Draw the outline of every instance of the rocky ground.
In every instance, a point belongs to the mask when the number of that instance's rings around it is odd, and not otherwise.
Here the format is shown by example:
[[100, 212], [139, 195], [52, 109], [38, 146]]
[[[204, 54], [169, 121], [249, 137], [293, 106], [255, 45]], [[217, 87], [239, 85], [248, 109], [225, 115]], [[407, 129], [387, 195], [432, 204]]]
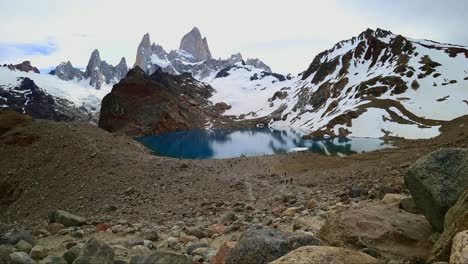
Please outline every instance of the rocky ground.
[[[114, 135], [91, 125], [34, 120], [3, 111], [0, 115], [0, 208], [0, 243], [10, 246], [0, 246], [0, 264], [3, 256], [22, 260], [11, 263], [32, 263], [29, 257], [40, 263], [153, 263], [270, 263], [349, 263], [351, 259], [356, 263], [423, 263], [427, 258], [448, 260], [447, 246], [455, 235], [468, 228], [465, 199], [451, 214], [450, 222], [457, 228], [437, 230], [423, 206], [417, 206], [403, 178], [414, 161], [435, 150], [449, 147], [468, 148], [468, 120], [465, 116], [444, 126], [443, 135], [435, 139], [413, 141], [395, 140], [395, 148], [354, 155], [344, 158], [322, 156], [310, 153], [300, 153], [262, 157], [219, 160], [181, 160], [154, 156], [138, 143], [128, 138]], [[457, 190], [467, 188], [467, 177], [463, 174]], [[466, 236], [458, 234], [457, 245], [466, 245]], [[461, 246], [459, 260], [467, 255]], [[437, 240], [439, 232], [446, 243]], [[332, 255], [335, 259], [322, 262]]]

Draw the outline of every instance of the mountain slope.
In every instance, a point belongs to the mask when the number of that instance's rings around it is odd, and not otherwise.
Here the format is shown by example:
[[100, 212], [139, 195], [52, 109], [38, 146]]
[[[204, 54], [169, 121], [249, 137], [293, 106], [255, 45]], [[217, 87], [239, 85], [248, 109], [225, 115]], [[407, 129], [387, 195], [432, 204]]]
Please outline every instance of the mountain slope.
[[21, 86], [21, 81], [26, 78], [31, 80], [41, 89], [47, 94], [61, 100], [66, 100], [76, 108], [80, 108], [94, 116], [99, 110], [102, 98], [111, 90], [111, 87], [105, 84], [102, 85], [100, 90], [95, 89], [95, 87], [91, 86], [86, 79], [79, 80], [75, 79], [67, 81], [61, 80], [56, 75], [41, 74], [31, 71], [26, 72], [15, 69], [11, 69], [7, 67], [0, 67], [0, 86], [7, 88], [10, 90], [17, 90], [16, 88]]
[[257, 116], [267, 115], [273, 111], [283, 108], [281, 119], [272, 122], [272, 125], [291, 126], [312, 129], [311, 137], [320, 136], [347, 136], [373, 137], [394, 136], [408, 138], [430, 138], [438, 135], [440, 126], [443, 122], [468, 114], [468, 50], [464, 47], [423, 40], [414, 40], [379, 29], [375, 31], [369, 29], [354, 38], [338, 43], [331, 49], [323, 52], [315, 58], [308, 69], [289, 87], [282, 90], [288, 90], [288, 95], [283, 99], [270, 104], [262, 110], [257, 112]]

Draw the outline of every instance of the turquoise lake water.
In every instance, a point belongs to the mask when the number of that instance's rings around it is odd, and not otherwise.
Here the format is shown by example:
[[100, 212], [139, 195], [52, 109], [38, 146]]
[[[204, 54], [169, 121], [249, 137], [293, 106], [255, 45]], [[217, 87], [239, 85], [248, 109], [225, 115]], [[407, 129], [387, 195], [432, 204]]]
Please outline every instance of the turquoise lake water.
[[178, 132], [136, 138], [157, 155], [179, 158], [196, 159], [217, 159], [238, 157], [245, 156], [257, 156], [279, 154], [283, 154], [296, 151], [308, 151], [325, 155], [334, 155], [345, 156], [357, 153], [371, 151], [391, 147], [390, 143], [381, 139], [367, 138], [339, 138], [316, 140], [305, 140], [301, 138], [305, 133], [294, 129], [254, 128], [256, 129], [214, 130], [202, 130]]

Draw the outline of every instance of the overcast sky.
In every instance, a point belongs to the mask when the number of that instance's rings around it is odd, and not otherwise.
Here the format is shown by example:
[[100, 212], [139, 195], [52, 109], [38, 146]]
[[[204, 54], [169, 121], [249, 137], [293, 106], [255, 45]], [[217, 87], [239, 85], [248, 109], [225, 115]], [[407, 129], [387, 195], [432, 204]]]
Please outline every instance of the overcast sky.
[[181, 37], [196, 25], [207, 39], [213, 56], [225, 58], [233, 53], [241, 52], [245, 58], [258, 57], [278, 72], [295, 74], [305, 70], [316, 54], [333, 46], [336, 42], [356, 35], [368, 28], [383, 28], [408, 37], [431, 39], [437, 41], [468, 46], [468, 0], [395, 0], [391, 1], [365, 0], [291, 0], [287, 1], [263, 0], [164, 0], [25, 0], [0, 0], [0, 63], [17, 63], [27, 59], [40, 68], [55, 66], [61, 62], [69, 60], [77, 67], [85, 67], [93, 49], [99, 49], [102, 58], [115, 65], [123, 55], [130, 66], [134, 64], [137, 46], [145, 32], [150, 33], [151, 41], [161, 45], [168, 51], [178, 48]]

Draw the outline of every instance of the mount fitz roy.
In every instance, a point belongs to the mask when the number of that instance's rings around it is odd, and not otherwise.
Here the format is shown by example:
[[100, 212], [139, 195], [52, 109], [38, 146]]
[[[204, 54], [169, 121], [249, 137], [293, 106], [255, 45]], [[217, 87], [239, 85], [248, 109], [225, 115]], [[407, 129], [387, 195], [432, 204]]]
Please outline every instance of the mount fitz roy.
[[[100, 126], [110, 131], [132, 134], [148, 134], [192, 129], [252, 126], [259, 125], [288, 126], [311, 130], [309, 137], [348, 136], [377, 137], [429, 138], [437, 136], [449, 121], [468, 114], [468, 49], [462, 46], [438, 43], [433, 41], [407, 38], [382, 29], [367, 30], [355, 37], [338, 43], [330, 49], [321, 53], [314, 58], [308, 69], [296, 76], [276, 74], [259, 59], [244, 59], [240, 53], [234, 54], [227, 59], [214, 59], [209, 47], [207, 39], [202, 37], [199, 29], [195, 27], [182, 38], [179, 49], [168, 52], [161, 46], [151, 42], [149, 34], [145, 34], [138, 46], [133, 70], [129, 72], [124, 57], [115, 67], [102, 60], [97, 49], [93, 52], [85, 71], [74, 68], [71, 62], [62, 63], [49, 75], [41, 75], [6, 65], [0, 69], [0, 74], [4, 75], [0, 88], [10, 94], [22, 85], [19, 78], [29, 78], [39, 87], [53, 96], [68, 100], [77, 109], [82, 109], [96, 121], [100, 111]], [[0, 96], [0, 109], [10, 109], [9, 100], [2, 100]], [[157, 96], [162, 96], [166, 100], [160, 101]], [[101, 108], [101, 100], [107, 94]], [[15, 106], [18, 110], [28, 108]]]

